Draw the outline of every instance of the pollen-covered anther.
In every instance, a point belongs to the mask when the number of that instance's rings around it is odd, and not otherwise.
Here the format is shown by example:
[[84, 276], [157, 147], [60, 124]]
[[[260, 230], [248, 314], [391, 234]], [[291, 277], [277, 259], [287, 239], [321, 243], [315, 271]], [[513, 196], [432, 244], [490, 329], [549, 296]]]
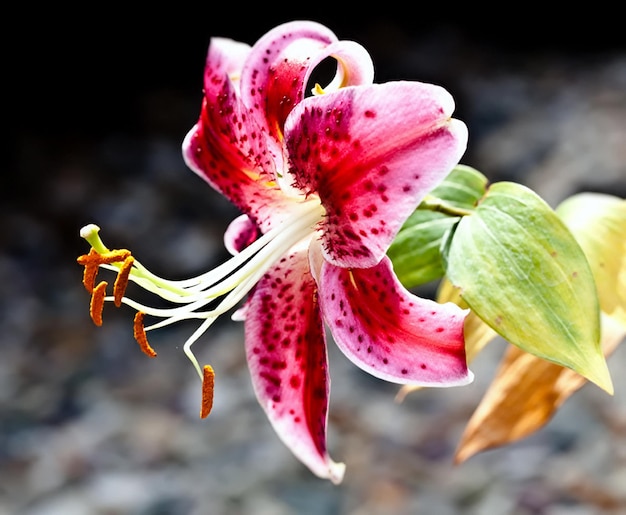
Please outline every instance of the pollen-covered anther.
[[92, 289], [92, 295], [90, 303], [90, 315], [95, 325], [101, 326], [103, 322], [102, 316], [106, 293], [106, 288], [108, 284], [106, 281], [101, 281], [97, 286]]
[[89, 293], [93, 292], [98, 269], [101, 264], [109, 264], [123, 262], [132, 254], [128, 249], [123, 249], [108, 251], [102, 254], [91, 248], [88, 254], [82, 255], [77, 258], [77, 262], [85, 268], [83, 276], [83, 284]]
[[200, 416], [203, 419], [209, 415], [213, 406], [214, 388], [215, 374], [213, 368], [209, 365], [205, 365], [203, 369], [202, 394]]
[[130, 256], [131, 256], [131, 252], [126, 249], [116, 249], [100, 254], [100, 264], [110, 264], [115, 263], [122, 262]]
[[128, 283], [130, 274], [134, 260], [133, 256], [129, 255], [124, 261], [119, 271], [114, 284], [114, 291], [113, 293], [115, 306], [120, 307], [122, 302], [122, 299], [126, 290]]
[[134, 318], [134, 326], [133, 331], [134, 337], [138, 343], [141, 349], [147, 356], [152, 357], [156, 357], [157, 355], [156, 351], [151, 347], [148, 341], [144, 327], [144, 322], [143, 322], [145, 314], [142, 312], [138, 311]]
[[76, 259], [78, 263], [84, 266], [83, 280], [83, 284], [87, 291], [91, 294], [93, 291], [98, 270], [99, 264], [95, 257], [100, 255], [91, 247], [89, 254], [80, 256]]

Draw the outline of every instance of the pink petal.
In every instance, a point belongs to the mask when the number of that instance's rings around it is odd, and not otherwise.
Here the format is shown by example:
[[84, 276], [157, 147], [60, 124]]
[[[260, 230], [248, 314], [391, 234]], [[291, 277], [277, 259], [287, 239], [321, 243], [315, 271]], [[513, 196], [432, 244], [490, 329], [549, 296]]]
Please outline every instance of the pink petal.
[[343, 269], [327, 262], [322, 265], [320, 280], [320, 303], [324, 317], [337, 344], [347, 357], [362, 369], [379, 378], [396, 383], [432, 386], [455, 386], [469, 384], [474, 376], [467, 368], [463, 332], [464, 319], [467, 313], [452, 303], [441, 304], [414, 296], [402, 286], [393, 272], [390, 260], [386, 256], [377, 266], [367, 269]]
[[[228, 40], [218, 38], [211, 41], [205, 72], [205, 96], [198, 122], [187, 135], [183, 143], [183, 155], [188, 166], [242, 211], [249, 216], [265, 231], [274, 223], [278, 223], [288, 210], [288, 202], [283, 193], [274, 181], [276, 176], [275, 160], [276, 142], [272, 142], [273, 148], [268, 147], [268, 140], [257, 122], [240, 100], [238, 82], [230, 79], [236, 72], [233, 67], [240, 65], [246, 47]], [[231, 57], [231, 50], [236, 58]]]
[[[321, 84], [326, 94], [343, 87], [372, 84], [374, 77], [374, 67], [371, 57], [365, 48], [355, 42], [342, 40], [334, 43], [324, 48], [322, 52], [316, 56], [316, 64], [328, 57], [334, 57], [337, 61], [336, 75], [327, 85]], [[307, 72], [304, 83], [308, 83], [311, 73], [315, 69], [312, 65]], [[309, 92], [304, 91], [305, 95]]]
[[[260, 122], [254, 119], [240, 99], [239, 80], [243, 65], [251, 50], [248, 45], [223, 38], [213, 38], [210, 44], [204, 72], [204, 100], [199, 123], [204, 134], [214, 145], [227, 153], [225, 158], [237, 168], [254, 172], [254, 176], [261, 174], [273, 181], [275, 175], [275, 159], [267, 147], [267, 142], [260, 128]], [[225, 180], [222, 176], [208, 177], [219, 183]], [[198, 156], [191, 153], [189, 156], [193, 162], [197, 162]]]
[[379, 263], [403, 223], [430, 190], [440, 183], [458, 162], [467, 147], [467, 128], [461, 121], [449, 119], [455, 106], [452, 98], [442, 87], [414, 82], [395, 82], [367, 86], [343, 88], [333, 93], [307, 98], [295, 107], [285, 123], [286, 144], [295, 187], [309, 193], [317, 193], [328, 214], [323, 224], [323, 247], [326, 259], [339, 266], [364, 268]]
[[259, 281], [246, 309], [245, 329], [247, 358], [256, 395], [278, 435], [294, 454], [318, 476], [339, 483], [342, 479], [344, 466], [332, 461], [327, 453], [326, 431], [329, 396], [329, 381], [325, 337], [323, 325], [316, 300], [316, 286], [309, 272], [307, 254], [303, 251], [285, 257]]
[[244, 64], [250, 53], [251, 48], [248, 44], [225, 38], [215, 37], [211, 39], [204, 72], [204, 85], [205, 89], [210, 91], [215, 89], [215, 86], [221, 84], [221, 78], [214, 82], [216, 76], [226, 74], [236, 85]]
[[363, 47], [354, 42], [338, 41], [334, 33], [319, 23], [308, 21], [295, 21], [280, 25], [267, 33], [256, 42], [244, 67], [241, 78], [241, 94], [244, 102], [261, 122], [263, 130], [277, 141], [282, 141], [282, 131], [285, 119], [296, 104], [302, 100], [307, 92], [307, 82], [316, 66], [326, 58], [332, 55], [339, 59], [337, 83], [343, 86], [370, 83], [373, 79], [373, 66], [370, 56]]
[[243, 71], [241, 79], [242, 99], [259, 120], [264, 120], [262, 129], [277, 141], [282, 140], [282, 129], [285, 119], [290, 111], [303, 97], [306, 73], [311, 65], [310, 60], [326, 46], [337, 40], [333, 32], [324, 26], [314, 22], [298, 21], [280, 25], [271, 30], [256, 42]]
[[313, 22], [291, 22], [280, 26], [269, 32], [252, 47], [223, 38], [212, 38], [205, 67], [204, 90], [205, 96], [199, 120], [188, 134], [183, 144], [183, 155], [188, 166], [247, 215], [265, 232], [290, 217], [290, 201], [277, 183], [277, 169], [282, 174], [288, 173], [283, 162], [282, 129], [285, 118], [296, 103], [304, 98], [306, 84], [315, 66], [332, 53], [341, 63], [334, 86], [367, 83], [373, 80], [373, 65], [367, 52], [355, 42], [339, 42], [328, 28]]
[[239, 216], [232, 221], [227, 228], [224, 235], [224, 241], [226, 249], [233, 255], [236, 255], [258, 238], [259, 232], [258, 228], [250, 218], [245, 214]]

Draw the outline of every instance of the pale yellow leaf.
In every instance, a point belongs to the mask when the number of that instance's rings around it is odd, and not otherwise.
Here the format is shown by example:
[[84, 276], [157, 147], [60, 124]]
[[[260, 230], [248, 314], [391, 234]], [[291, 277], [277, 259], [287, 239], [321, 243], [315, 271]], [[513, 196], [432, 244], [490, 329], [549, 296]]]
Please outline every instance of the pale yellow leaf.
[[557, 207], [556, 212], [569, 228], [582, 248], [593, 271], [602, 311], [626, 323], [626, 200], [606, 194], [584, 192], [570, 197]]

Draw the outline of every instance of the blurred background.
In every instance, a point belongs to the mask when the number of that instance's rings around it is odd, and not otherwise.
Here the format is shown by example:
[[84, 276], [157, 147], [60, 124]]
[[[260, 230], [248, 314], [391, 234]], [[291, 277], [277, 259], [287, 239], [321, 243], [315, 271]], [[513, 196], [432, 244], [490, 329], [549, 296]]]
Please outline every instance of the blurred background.
[[204, 59], [211, 36], [229, 37], [251, 44], [276, 24], [295, 19], [322, 21], [342, 39], [356, 39], [373, 55], [377, 83], [401, 78], [443, 84], [457, 100], [456, 116], [469, 125], [470, 143], [463, 162], [479, 169], [492, 180], [514, 180], [531, 187], [552, 205], [583, 189], [626, 196], [626, 47], [620, 15], [601, 5], [587, 6], [587, 12], [544, 12], [545, 8], [524, 4], [459, 10], [441, 6], [410, 12], [385, 4], [386, 11], [371, 12], [364, 3], [353, 9], [319, 4], [308, 6], [265, 5], [186, 8], [183, 12], [151, 6], [149, 11], [130, 12], [129, 8], [20, 12], [4, 19], [17, 30], [5, 45], [8, 168], [0, 196], [0, 515], [233, 515], [506, 514], [577, 515], [626, 514], [626, 350], [622, 344], [609, 361], [616, 389], [612, 398], [590, 384], [580, 390], [543, 430], [509, 447], [485, 452], [456, 467], [452, 460], [460, 434], [494, 374], [505, 343], [494, 341], [472, 366], [477, 381], [464, 389], [415, 391], [401, 405], [393, 401], [398, 388], [361, 373], [330, 344], [332, 387], [329, 435], [332, 457], [348, 464], [344, 482], [339, 488], [313, 476], [281, 445], [254, 398], [245, 361], [241, 324], [223, 319], [194, 346], [200, 361], [211, 363], [217, 372], [215, 408], [208, 420], [198, 419], [199, 381], [180, 347], [195, 327], [182, 324], [150, 335], [159, 357], [151, 361], [140, 352], [132, 336], [132, 310], [107, 307], [101, 329], [92, 324], [76, 258], [88, 249], [77, 233], [85, 223], [98, 223], [109, 247], [125, 247], [158, 274], [174, 278], [195, 275], [226, 258], [221, 235], [236, 211], [184, 166], [179, 146], [199, 114]]

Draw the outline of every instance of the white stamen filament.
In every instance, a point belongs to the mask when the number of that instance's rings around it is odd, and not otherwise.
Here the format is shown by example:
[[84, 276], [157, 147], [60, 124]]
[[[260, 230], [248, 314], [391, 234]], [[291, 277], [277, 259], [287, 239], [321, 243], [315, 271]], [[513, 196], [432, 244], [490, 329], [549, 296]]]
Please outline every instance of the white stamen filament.
[[[188, 319], [204, 319], [204, 321], [186, 341], [183, 348], [201, 378], [203, 377], [202, 371], [190, 348], [219, 316], [235, 307], [264, 275], [268, 269], [295, 245], [307, 238], [311, 238], [317, 229], [317, 224], [323, 219], [324, 213], [323, 207], [317, 202], [308, 202], [297, 205], [299, 209], [289, 221], [269, 231], [229, 260], [210, 271], [197, 277], [178, 281], [164, 279], [155, 275], [135, 260], [128, 279], [144, 289], [170, 302], [184, 305], [170, 308], [157, 308], [144, 305], [125, 296], [120, 299], [123, 303], [146, 315], [163, 319], [145, 328], [146, 332]], [[81, 229], [81, 236], [88, 240], [96, 251], [103, 253], [108, 251], [97, 235], [99, 227], [91, 225]], [[100, 264], [101, 268], [116, 271], [120, 270], [121, 264]], [[222, 296], [218, 305], [212, 309], [199, 311], [204, 307]], [[104, 301], [113, 301], [115, 296], [106, 296]]]
[[[162, 287], [163, 297], [167, 291], [183, 296], [191, 295], [195, 291], [202, 290], [208, 284], [212, 284], [223, 278], [242, 265], [273, 239], [283, 228], [278, 226], [262, 236], [229, 260], [213, 269], [197, 277], [181, 280], [170, 280], [159, 277], [151, 272], [137, 260], [135, 260], [132, 275], [133, 281], [161, 296], [161, 292], [157, 293], [157, 287]], [[100, 267], [115, 271], [119, 270], [119, 266], [113, 265], [102, 265]], [[172, 303], [181, 301], [172, 298]]]

